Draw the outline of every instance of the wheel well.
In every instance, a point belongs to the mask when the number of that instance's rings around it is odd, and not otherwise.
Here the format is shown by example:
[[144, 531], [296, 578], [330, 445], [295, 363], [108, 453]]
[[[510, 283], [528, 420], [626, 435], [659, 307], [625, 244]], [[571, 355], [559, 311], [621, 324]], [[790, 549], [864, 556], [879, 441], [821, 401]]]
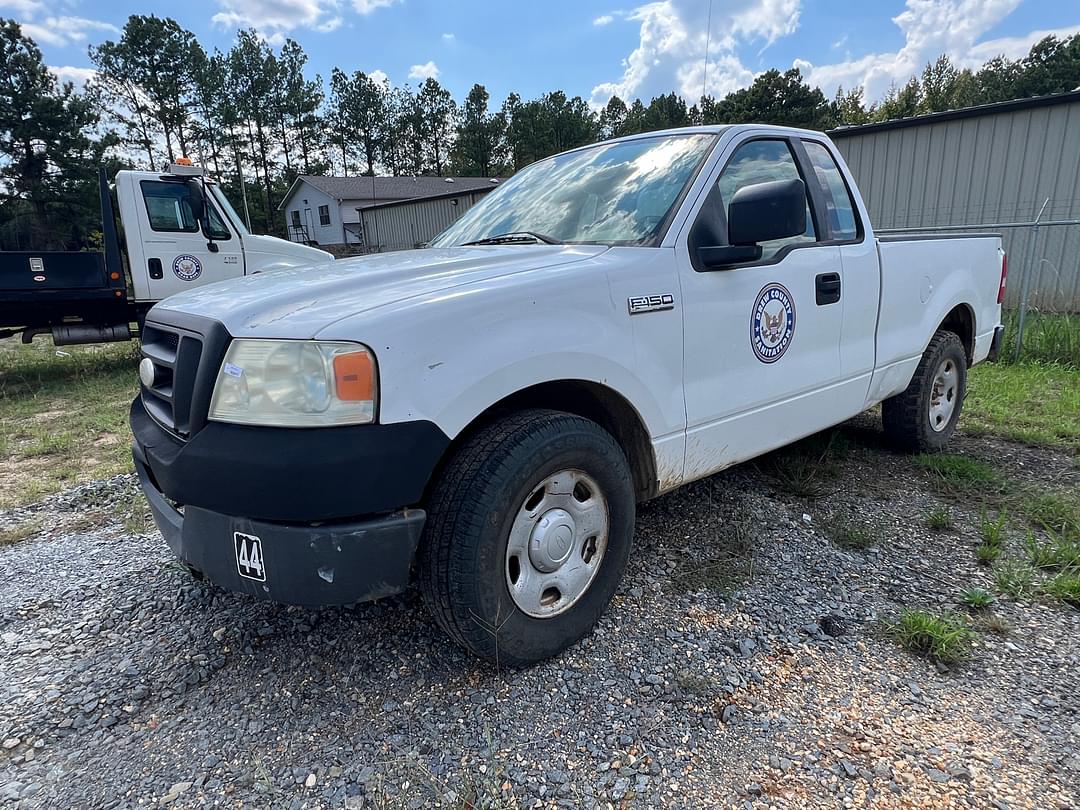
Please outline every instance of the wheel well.
[[972, 363], [974, 350], [974, 335], [975, 329], [973, 312], [967, 304], [959, 304], [951, 310], [937, 329], [953, 332], [958, 335], [963, 345], [969, 367]]
[[531, 408], [541, 408], [566, 412], [594, 421], [610, 433], [620, 445], [631, 467], [637, 498], [643, 501], [655, 496], [657, 492], [655, 460], [649, 434], [636, 410], [622, 395], [602, 385], [587, 381], [563, 380], [538, 384], [514, 393], [495, 403], [474, 419], [451, 443], [431, 480], [437, 480], [445, 463], [453, 456], [459, 446], [478, 430], [495, 420], [510, 413]]

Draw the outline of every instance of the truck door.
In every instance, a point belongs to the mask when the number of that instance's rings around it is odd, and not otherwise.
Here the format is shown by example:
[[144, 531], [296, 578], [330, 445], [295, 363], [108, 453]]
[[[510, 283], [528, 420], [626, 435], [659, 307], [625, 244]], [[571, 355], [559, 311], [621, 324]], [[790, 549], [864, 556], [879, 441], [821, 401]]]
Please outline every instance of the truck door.
[[[143, 179], [136, 183], [133, 214], [138, 224], [137, 232], [125, 221], [129, 241], [134, 233], [139, 233], [141, 243], [137, 251], [129, 244], [133, 275], [145, 274], [148, 279], [149, 300], [156, 301], [186, 289], [243, 274], [243, 254], [241, 240], [228, 226], [208, 194], [206, 201], [210, 230], [205, 234], [193, 215], [187, 182]], [[212, 251], [207, 244], [210, 236], [218, 250]], [[136, 265], [136, 256], [141, 253], [141, 267]]]
[[[684, 369], [687, 424], [685, 479], [691, 480], [818, 431], [860, 411], [863, 399], [846, 390], [840, 363], [841, 330], [843, 322], [840, 248], [830, 242], [815, 210], [815, 197], [807, 180], [807, 161], [799, 143], [773, 134], [765, 137], [750, 132], [727, 146], [704, 193], [677, 242], [684, 314]], [[727, 206], [736, 190], [748, 184], [800, 178], [807, 185], [806, 231], [801, 235], [762, 244], [761, 260], [721, 270], [707, 270], [696, 257], [697, 244], [727, 244]]]

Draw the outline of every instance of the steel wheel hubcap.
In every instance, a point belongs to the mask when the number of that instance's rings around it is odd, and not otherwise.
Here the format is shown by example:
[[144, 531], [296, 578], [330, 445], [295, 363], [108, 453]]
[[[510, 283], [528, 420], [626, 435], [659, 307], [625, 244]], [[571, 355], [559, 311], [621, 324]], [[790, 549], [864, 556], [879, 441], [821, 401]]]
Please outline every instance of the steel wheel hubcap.
[[955, 361], [949, 357], [940, 364], [934, 377], [929, 406], [929, 417], [931, 428], [936, 432], [940, 432], [947, 427], [956, 408], [959, 389], [959, 374]]
[[607, 502], [595, 480], [583, 472], [576, 470], [562, 470], [548, 477], [529, 494], [521, 505], [510, 530], [507, 546], [505, 573], [508, 589], [517, 607], [525, 613], [536, 618], [551, 618], [571, 608], [587, 591], [599, 570], [607, 547], [609, 518]]

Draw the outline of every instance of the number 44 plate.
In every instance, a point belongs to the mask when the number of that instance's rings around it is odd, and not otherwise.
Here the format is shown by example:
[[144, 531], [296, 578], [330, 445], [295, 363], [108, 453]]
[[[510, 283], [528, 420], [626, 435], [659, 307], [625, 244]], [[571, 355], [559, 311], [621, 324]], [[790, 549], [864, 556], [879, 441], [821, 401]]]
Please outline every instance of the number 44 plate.
[[266, 574], [261, 539], [256, 536], [239, 532], [234, 532], [234, 539], [238, 570], [239, 574], [243, 577], [259, 581], [266, 581]]

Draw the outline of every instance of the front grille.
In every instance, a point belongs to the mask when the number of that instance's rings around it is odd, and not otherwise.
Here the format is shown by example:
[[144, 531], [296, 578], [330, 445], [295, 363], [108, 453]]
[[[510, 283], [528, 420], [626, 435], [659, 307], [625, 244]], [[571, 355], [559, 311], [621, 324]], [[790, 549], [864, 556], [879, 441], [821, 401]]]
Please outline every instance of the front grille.
[[155, 371], [154, 381], [151, 386], [142, 385], [142, 402], [150, 416], [163, 427], [177, 435], [185, 438], [191, 433], [193, 396], [203, 352], [203, 337], [198, 333], [163, 324], [146, 322], [142, 334], [142, 355], [153, 362]]

